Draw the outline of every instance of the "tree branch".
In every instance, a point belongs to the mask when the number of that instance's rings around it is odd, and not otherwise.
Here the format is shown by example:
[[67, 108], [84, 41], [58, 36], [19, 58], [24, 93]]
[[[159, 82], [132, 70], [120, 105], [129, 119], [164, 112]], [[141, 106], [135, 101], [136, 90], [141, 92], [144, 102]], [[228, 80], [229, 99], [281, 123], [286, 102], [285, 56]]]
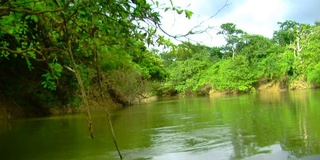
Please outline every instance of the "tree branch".
[[214, 14], [207, 19], [202, 21], [197, 25], [191, 28], [187, 33], [183, 34], [181, 34], [173, 35], [169, 33], [162, 28], [160, 23], [155, 23], [155, 27], [159, 29], [165, 34], [168, 36], [177, 40], [179, 40], [179, 38], [183, 38], [183, 37], [185, 38], [190, 35], [201, 34], [206, 32], [213, 27], [206, 27], [206, 29], [202, 30], [195, 30], [199, 28], [203, 25], [203, 24], [216, 16], [226, 7], [230, 5], [229, 2], [229, 0], [226, 0], [223, 6]]
[[69, 7], [69, 3], [73, 0], [69, 0], [65, 3], [67, 4], [63, 7], [59, 7], [56, 9], [51, 9], [38, 11], [34, 11], [28, 8], [18, 9], [19, 8], [14, 8], [11, 6], [8, 7], [0, 6], [0, 11], [18, 12], [21, 13], [36, 14], [51, 13], [62, 11], [68, 8], [66, 7]]
[[49, 10], [35, 11], [28, 9], [19, 9], [8, 7], [0, 7], [0, 10], [5, 11], [9, 11], [22, 13], [35, 14], [41, 14], [51, 12], [51, 13], [54, 12], [58, 12], [66, 9], [66, 7], [61, 7], [57, 9], [51, 10]]
[[[19, 51], [10, 49], [6, 47], [1, 47], [0, 45], [0, 50], [4, 50], [12, 54], [15, 54], [23, 56], [37, 61], [44, 61], [46, 60], [42, 54], [41, 51], [40, 51], [33, 49], [28, 48], [30, 49], [28, 49]], [[34, 57], [26, 55], [25, 54], [26, 52], [30, 52], [29, 51], [37, 53], [39, 55], [41, 55], [42, 59], [38, 59]]]

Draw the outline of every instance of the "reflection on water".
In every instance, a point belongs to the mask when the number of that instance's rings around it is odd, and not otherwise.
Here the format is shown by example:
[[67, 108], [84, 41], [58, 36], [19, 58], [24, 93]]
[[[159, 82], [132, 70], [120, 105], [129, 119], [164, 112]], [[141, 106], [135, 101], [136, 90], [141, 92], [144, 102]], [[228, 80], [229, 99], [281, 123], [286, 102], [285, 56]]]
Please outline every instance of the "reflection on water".
[[[186, 98], [158, 101], [153, 103], [134, 106], [113, 113], [112, 117], [119, 146], [125, 159], [140, 159], [163, 160], [171, 159], [184, 160], [199, 160], [206, 159], [229, 160], [246, 159], [250, 160], [271, 159], [320, 159], [320, 110], [319, 91], [298, 91], [296, 92], [284, 92], [252, 95], [230, 96], [210, 98]], [[78, 115], [37, 119], [4, 121], [0, 121], [0, 152], [6, 159], [118, 159], [111, 137], [105, 115], [101, 113], [96, 113], [92, 116], [96, 136], [95, 140], [90, 140], [86, 126], [86, 120], [84, 115]]]

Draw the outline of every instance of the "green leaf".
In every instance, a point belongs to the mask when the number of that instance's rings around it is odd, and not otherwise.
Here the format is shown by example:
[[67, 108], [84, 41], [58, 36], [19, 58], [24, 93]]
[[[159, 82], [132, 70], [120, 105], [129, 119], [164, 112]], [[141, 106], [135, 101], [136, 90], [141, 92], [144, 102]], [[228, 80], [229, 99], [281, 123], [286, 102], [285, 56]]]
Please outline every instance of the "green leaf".
[[32, 51], [28, 51], [27, 54], [28, 55], [32, 57], [32, 58], [36, 58], [36, 54]]
[[48, 72], [45, 74], [41, 76], [45, 78], [45, 80], [40, 84], [45, 88], [53, 91], [56, 90], [56, 84], [54, 80], [55, 80], [53, 76]]
[[37, 15], [32, 15], [31, 18], [34, 22], [38, 23], [39, 20]]
[[176, 11], [178, 14], [182, 14], [183, 12], [183, 10], [176, 9]]
[[49, 65], [52, 70], [52, 77], [56, 79], [60, 77], [62, 72], [63, 68], [59, 63], [53, 62], [55, 63], [50, 63]]
[[10, 27], [12, 28], [8, 28], [8, 32], [9, 34], [13, 34], [14, 32], [14, 27]]
[[30, 71], [34, 69], [34, 66], [33, 68], [32, 64], [28, 58], [24, 58], [26, 59], [26, 61], [28, 68]]
[[193, 12], [189, 10], [185, 10], [185, 14], [188, 19], [191, 19], [191, 17], [193, 14]]

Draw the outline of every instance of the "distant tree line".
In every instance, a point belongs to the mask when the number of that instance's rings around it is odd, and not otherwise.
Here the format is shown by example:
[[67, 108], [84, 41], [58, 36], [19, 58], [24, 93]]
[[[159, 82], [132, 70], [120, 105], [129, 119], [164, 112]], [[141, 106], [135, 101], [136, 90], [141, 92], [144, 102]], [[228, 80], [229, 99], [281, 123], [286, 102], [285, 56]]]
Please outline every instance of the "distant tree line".
[[218, 33], [225, 37], [226, 44], [221, 47], [210, 47], [199, 44], [193, 44], [188, 42], [184, 42], [168, 52], [164, 52], [160, 54], [165, 66], [169, 73], [168, 77], [161, 87], [159, 94], [165, 95], [190, 94], [207, 95], [210, 90], [223, 91], [228, 93], [235, 92], [257, 92], [257, 88], [262, 84], [271, 83], [277, 85], [282, 89], [291, 89], [314, 88], [319, 87], [320, 81], [320, 71], [319, 67], [320, 63], [320, 23], [316, 22], [312, 25], [287, 20], [289, 21], [279, 22], [279, 29], [274, 32], [274, 36], [270, 39], [260, 35], [249, 34], [242, 30], [237, 28], [235, 24], [231, 23], [222, 24]]

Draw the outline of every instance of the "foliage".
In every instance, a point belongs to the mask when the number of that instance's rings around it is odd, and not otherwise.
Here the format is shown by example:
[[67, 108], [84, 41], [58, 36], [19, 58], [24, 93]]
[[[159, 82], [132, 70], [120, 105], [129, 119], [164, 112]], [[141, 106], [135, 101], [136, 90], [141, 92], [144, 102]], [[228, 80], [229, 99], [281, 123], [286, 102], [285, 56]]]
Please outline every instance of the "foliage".
[[185, 42], [176, 47], [173, 51], [161, 54], [161, 57], [163, 57], [165, 66], [169, 69], [169, 76], [166, 82], [160, 91], [170, 95], [173, 93], [179, 93], [183, 92], [187, 94], [194, 92], [196, 88], [195, 87], [199, 79], [204, 72], [213, 62], [216, 57], [217, 51], [209, 47], [204, 46], [199, 44], [195, 45], [187, 42]]
[[[40, 94], [33, 92], [28, 92], [29, 96], [43, 95], [48, 92], [53, 95], [57, 96], [61, 103], [70, 102], [79, 98], [77, 82], [84, 83], [85, 88], [90, 90], [90, 85], [95, 85], [99, 76], [96, 72], [101, 69], [103, 75], [124, 67], [132, 71], [137, 72], [141, 77], [147, 80], [161, 80], [167, 77], [163, 67], [161, 61], [157, 56], [146, 49], [145, 45], [168, 44], [170, 43], [162, 36], [157, 35], [157, 28], [161, 26], [159, 13], [153, 9], [159, 7], [159, 2], [148, 3], [146, 0], [124, 1], [110, 0], [106, 1], [100, 0], [85, 1], [59, 0], [46, 1], [42, 0], [38, 1], [21, 1], [23, 0], [11, 1], [5, 0], [0, 2], [0, 61], [5, 62], [5, 68], [0, 68], [1, 81], [7, 82], [11, 76], [7, 69], [11, 67], [8, 65], [11, 61], [15, 69], [22, 64], [16, 63], [15, 59], [20, 58], [24, 59], [25, 66], [35, 77], [31, 90], [37, 90]], [[189, 18], [193, 15], [191, 11], [181, 9], [172, 5], [170, 9], [185, 13], [186, 17]], [[17, 87], [9, 88], [1, 84], [0, 88], [5, 88], [4, 92], [9, 92], [9, 90], [17, 90]], [[25, 73], [19, 73], [18, 75], [24, 77]], [[19, 80], [17, 83], [26, 83]], [[39, 98], [40, 101], [45, 98]]]
[[280, 45], [285, 46], [290, 44], [294, 42], [296, 38], [297, 34], [297, 30], [301, 24], [297, 22], [289, 20], [288, 20], [284, 22], [278, 22], [278, 24], [280, 28], [279, 30], [274, 32], [274, 34], [273, 39]]
[[244, 33], [245, 35], [245, 32], [240, 29], [236, 28], [236, 25], [232, 23], [225, 23], [220, 26], [221, 29], [222, 30], [217, 33], [218, 34], [224, 35], [225, 41], [226, 39], [226, 44], [223, 48], [225, 55], [227, 55], [231, 54], [233, 58], [234, 58], [237, 51], [237, 46], [240, 42], [241, 44], [241, 38]]
[[257, 82], [256, 77], [250, 66], [249, 62], [246, 58], [245, 56], [241, 55], [237, 56], [233, 59], [229, 59], [221, 61], [210, 67], [206, 73], [205, 79], [201, 82], [206, 81], [210, 83], [214, 89], [222, 91], [225, 90], [229, 92], [236, 91], [242, 91], [246, 92], [251, 90], [253, 87], [252, 85]]
[[[306, 81], [315, 87], [320, 86], [319, 56], [320, 46], [320, 26], [318, 22], [313, 25], [300, 23], [293, 21], [287, 21], [283, 22], [279, 22], [280, 29], [274, 33], [274, 37], [271, 39], [258, 35], [253, 35], [236, 28], [236, 24], [228, 23], [221, 25], [221, 30], [217, 33], [224, 35], [227, 44], [219, 48], [208, 48], [209, 58], [203, 55], [200, 45], [193, 45], [185, 42], [175, 48], [170, 52], [161, 53], [161, 57], [164, 61], [164, 65], [170, 70], [170, 77], [163, 86], [163, 90], [173, 93], [172, 91], [182, 94], [190, 93], [194, 94], [206, 92], [211, 89], [230, 92], [247, 92], [256, 91], [258, 85], [273, 82], [279, 82], [282, 88], [286, 88], [295, 83], [304, 83]], [[210, 62], [206, 61], [210, 58]], [[204, 68], [198, 67], [199, 65]], [[202, 58], [196, 58], [197, 56]]]
[[307, 79], [308, 82], [313, 84], [316, 85], [320, 85], [320, 77], [319, 70], [320, 54], [319, 56], [320, 48], [320, 25], [316, 24], [309, 29], [310, 33], [303, 39], [301, 41], [302, 44], [305, 44], [305, 48], [301, 51], [301, 58], [297, 68], [300, 70], [301, 74], [306, 75]]
[[290, 64], [289, 66], [288, 61], [284, 61], [284, 59], [282, 59], [281, 55], [276, 53], [273, 53], [268, 56], [260, 61], [257, 65], [258, 75], [257, 75], [260, 81], [262, 82], [266, 82], [275, 81], [279, 80], [286, 75], [288, 70], [290, 69]]
[[[81, 101], [81, 96], [78, 90], [83, 86], [87, 90], [92, 89], [105, 76], [114, 89], [132, 101], [140, 95], [150, 91], [150, 86], [157, 86], [158, 94], [191, 94], [207, 92], [211, 88], [218, 90], [249, 92], [254, 91], [258, 84], [263, 83], [286, 80], [290, 81], [301, 80], [307, 81], [314, 86], [320, 86], [319, 66], [320, 36], [320, 26], [318, 22], [313, 25], [291, 21], [279, 22], [279, 30], [275, 31], [272, 39], [257, 35], [248, 34], [231, 23], [222, 24], [218, 33], [224, 36], [227, 44], [221, 47], [212, 47], [184, 42], [176, 46], [163, 35], [158, 35], [157, 29], [162, 30], [158, 8], [167, 11], [173, 11], [190, 19], [193, 13], [189, 11], [173, 5], [164, 7], [156, 1], [135, 0], [129, 1], [108, 0], [74, 1], [70, 0], [34, 1], [25, 1], [19, 0], [13, 1], [5, 0], [0, 2], [0, 88], [8, 97], [16, 99], [23, 98], [27, 101], [31, 99], [45, 103], [51, 103], [55, 101], [62, 105], [75, 104]], [[161, 53], [148, 49], [147, 46], [164, 45], [169, 46], [165, 52]], [[194, 34], [190, 30], [189, 34]]]

